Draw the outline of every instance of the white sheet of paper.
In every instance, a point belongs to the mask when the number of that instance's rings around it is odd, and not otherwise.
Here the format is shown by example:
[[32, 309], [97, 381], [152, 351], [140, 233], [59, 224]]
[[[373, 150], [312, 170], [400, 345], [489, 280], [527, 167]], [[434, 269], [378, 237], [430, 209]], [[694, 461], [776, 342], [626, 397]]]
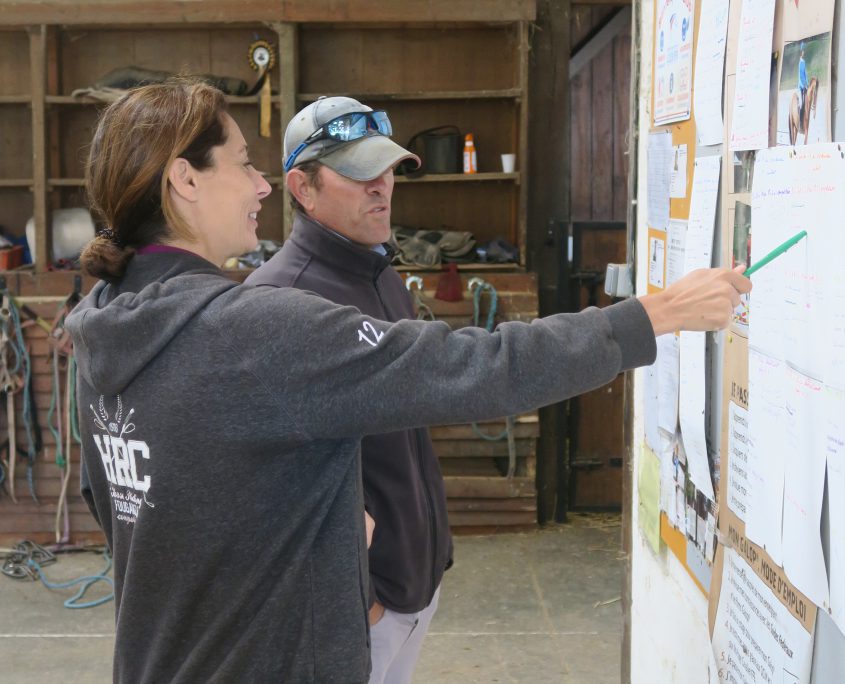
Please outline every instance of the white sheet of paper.
[[722, 90], [726, 40], [729, 12], [729, 0], [702, 0], [702, 5], [695, 59], [694, 93], [694, 112], [698, 146], [704, 146], [723, 143]]
[[662, 289], [664, 288], [664, 279], [666, 255], [666, 240], [665, 233], [659, 236], [649, 236], [649, 262], [648, 281], [650, 285]]
[[707, 498], [714, 501], [714, 492], [707, 451], [705, 428], [705, 345], [706, 341], [704, 332], [689, 332], [683, 331], [680, 335], [680, 369], [679, 418], [683, 443], [687, 459], [689, 475], [696, 486]]
[[[794, 167], [790, 162], [790, 152], [785, 148], [771, 148], [757, 152], [756, 156], [752, 188], [752, 215], [753, 219], [752, 264], [785, 240], [788, 228], [784, 226], [785, 218], [791, 211], [790, 193], [793, 185]], [[778, 268], [777, 259], [753, 275], [753, 290], [750, 296], [749, 344], [772, 357], [783, 358], [782, 281]]]
[[732, 548], [725, 548], [723, 575], [712, 640], [712, 644], [719, 674], [719, 681], [746, 684], [761, 682], [775, 682], [787, 684], [804, 684], [810, 681], [813, 647], [813, 637], [776, 597], [771, 590], [750, 568]]
[[665, 131], [649, 134], [647, 155], [648, 161], [648, 179], [647, 183], [648, 205], [648, 225], [657, 229], [664, 230], [668, 229], [670, 206], [670, 190], [672, 155], [672, 146], [671, 133]]
[[776, 564], [782, 565], [782, 530], [785, 454], [780, 430], [784, 411], [785, 378], [783, 362], [749, 347], [748, 378], [749, 425], [748, 430], [748, 473], [749, 487], [746, 499], [746, 536], [767, 551]]
[[835, 385], [845, 385], [845, 314], [841, 305], [845, 302], [845, 282], [838, 256], [845, 247], [845, 236], [840, 226], [845, 207], [845, 162], [837, 144], [821, 144], [801, 147], [785, 152], [780, 148], [764, 150], [757, 154], [752, 193], [752, 213], [755, 227], [752, 245], [753, 263], [802, 230], [807, 231], [807, 237], [754, 274], [749, 333], [750, 343], [757, 349], [786, 361], [804, 373]]
[[711, 266], [715, 215], [718, 198], [721, 156], [716, 156], [700, 157], [695, 161], [690, 204], [690, 209], [685, 244], [684, 273], [700, 268], [707, 268]]
[[686, 198], [687, 176], [687, 144], [677, 146], [673, 147], [671, 176], [670, 187], [670, 198]]
[[684, 275], [685, 248], [687, 227], [687, 221], [678, 219], [670, 219], [667, 235], [666, 279], [667, 287]]
[[677, 428], [678, 418], [679, 376], [680, 369], [679, 364], [679, 338], [673, 333], [657, 337], [657, 358], [656, 363], [658, 370], [658, 427], [674, 436]]
[[731, 400], [728, 411], [728, 442], [729, 462], [727, 488], [727, 502], [729, 507], [739, 519], [745, 521], [747, 506], [747, 498], [750, 487], [749, 480], [748, 461], [749, 457], [748, 436], [748, 411]]
[[659, 413], [658, 388], [658, 364], [656, 360], [655, 363], [643, 369], [644, 376], [645, 430], [645, 436], [646, 444], [654, 451], [658, 453], [661, 446], [660, 436], [658, 428]]
[[741, 21], [738, 43], [737, 70], [735, 82], [730, 151], [763, 149], [768, 147], [769, 125], [769, 95], [775, 0], [742, 0]]
[[660, 501], [661, 510], [666, 513], [670, 524], [674, 527], [678, 527], [675, 496], [676, 481], [675, 477], [676, 467], [674, 460], [674, 437], [661, 432], [661, 445], [659, 453], [661, 468]]
[[830, 549], [830, 598], [831, 616], [841, 632], [845, 635], [845, 392], [827, 387], [825, 391], [825, 420], [824, 433], [828, 480], [830, 533], [828, 548]]
[[786, 455], [783, 513], [783, 567], [789, 580], [817, 606], [829, 606], [828, 584], [820, 530], [826, 463], [824, 432], [824, 397], [822, 384], [788, 367], [783, 419], [780, 423], [782, 449]]

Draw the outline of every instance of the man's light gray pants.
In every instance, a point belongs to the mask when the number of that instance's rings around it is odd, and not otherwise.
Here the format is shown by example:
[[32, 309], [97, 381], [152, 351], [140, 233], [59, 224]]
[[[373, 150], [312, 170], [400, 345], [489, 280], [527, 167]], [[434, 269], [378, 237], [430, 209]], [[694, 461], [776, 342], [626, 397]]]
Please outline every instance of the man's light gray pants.
[[440, 590], [439, 586], [430, 604], [418, 613], [404, 614], [385, 609], [384, 615], [371, 629], [371, 656], [372, 668], [369, 684], [411, 684], [415, 667], [420, 654], [423, 641], [438, 605]]

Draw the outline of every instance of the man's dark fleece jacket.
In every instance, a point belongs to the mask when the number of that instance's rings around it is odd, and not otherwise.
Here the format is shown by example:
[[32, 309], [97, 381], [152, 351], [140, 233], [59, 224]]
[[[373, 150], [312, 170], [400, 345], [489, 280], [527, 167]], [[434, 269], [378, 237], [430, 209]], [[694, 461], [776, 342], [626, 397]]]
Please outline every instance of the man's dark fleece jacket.
[[85, 499], [103, 529], [114, 558], [116, 628], [114, 680], [133, 684], [217, 682], [367, 682], [369, 669], [368, 588], [360, 455], [360, 437], [426, 425], [475, 421], [524, 412], [603, 385], [625, 369], [654, 361], [654, 332], [642, 305], [635, 298], [606, 308], [553, 316], [530, 323], [507, 322], [491, 333], [475, 327], [452, 331], [444, 322], [384, 322], [294, 288], [236, 285], [212, 264], [193, 254], [165, 252], [133, 256], [124, 277], [114, 284], [98, 283], [66, 320], [76, 351]]
[[[375, 600], [398, 613], [416, 613], [429, 605], [451, 558], [451, 536], [449, 530], [443, 481], [428, 429], [418, 428], [364, 437], [361, 446], [365, 506], [377, 524], [369, 551], [370, 605]], [[389, 247], [383, 246], [386, 254], [355, 244], [297, 211], [290, 236], [276, 255], [247, 278], [247, 284], [293, 287], [314, 292], [335, 303], [354, 306], [366, 315], [392, 322], [415, 317], [411, 298], [400, 276], [390, 265]], [[403, 401], [403, 395], [394, 390], [394, 401]]]

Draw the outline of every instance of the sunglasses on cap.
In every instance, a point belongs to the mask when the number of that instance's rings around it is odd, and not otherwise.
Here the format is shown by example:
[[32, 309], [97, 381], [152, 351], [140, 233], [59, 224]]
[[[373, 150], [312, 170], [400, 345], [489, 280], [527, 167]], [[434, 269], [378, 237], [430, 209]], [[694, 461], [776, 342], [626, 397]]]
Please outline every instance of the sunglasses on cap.
[[349, 142], [365, 137], [373, 131], [381, 135], [388, 136], [392, 135], [392, 128], [386, 112], [379, 110], [370, 112], [357, 112], [342, 115], [331, 120], [316, 130], [294, 149], [284, 163], [284, 172], [289, 171], [302, 151], [315, 142], [326, 139], [342, 142]]

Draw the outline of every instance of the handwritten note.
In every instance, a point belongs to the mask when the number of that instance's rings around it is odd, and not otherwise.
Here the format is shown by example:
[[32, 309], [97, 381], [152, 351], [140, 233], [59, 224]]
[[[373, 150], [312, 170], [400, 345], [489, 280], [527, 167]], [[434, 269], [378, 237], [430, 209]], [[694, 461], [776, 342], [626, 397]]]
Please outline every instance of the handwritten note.
[[769, 93], [775, 0], [742, 0], [741, 21], [738, 43], [737, 68], [734, 95], [730, 151], [762, 149], [768, 147], [769, 107]]
[[729, 0], [702, 0], [698, 38], [695, 58], [694, 95], [694, 112], [698, 144], [704, 146], [723, 143], [722, 92], [726, 39], [729, 11]]
[[700, 268], [709, 268], [712, 264], [712, 253], [715, 215], [718, 197], [721, 156], [698, 157], [695, 162], [690, 204], [690, 210], [685, 243], [684, 273]]

